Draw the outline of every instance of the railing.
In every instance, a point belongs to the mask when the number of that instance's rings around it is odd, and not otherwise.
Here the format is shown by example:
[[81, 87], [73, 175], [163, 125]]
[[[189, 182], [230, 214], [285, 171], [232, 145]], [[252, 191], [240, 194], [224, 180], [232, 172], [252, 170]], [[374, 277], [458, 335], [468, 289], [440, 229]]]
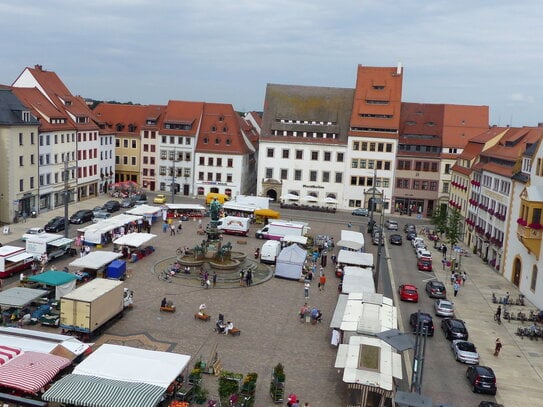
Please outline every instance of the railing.
[[541, 240], [543, 236], [543, 229], [534, 229], [527, 226], [525, 226], [518, 224], [517, 231], [517, 235], [522, 238], [525, 239], [534, 239]]

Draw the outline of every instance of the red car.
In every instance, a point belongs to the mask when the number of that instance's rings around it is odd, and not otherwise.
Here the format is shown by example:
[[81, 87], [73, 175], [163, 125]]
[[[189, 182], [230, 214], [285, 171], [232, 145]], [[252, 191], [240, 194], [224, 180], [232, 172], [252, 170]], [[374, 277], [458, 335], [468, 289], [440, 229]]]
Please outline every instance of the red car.
[[403, 284], [399, 286], [399, 292], [400, 300], [405, 301], [418, 302], [418, 291], [416, 286], [408, 284]]
[[432, 260], [428, 258], [422, 257], [417, 261], [418, 270], [431, 272], [432, 270]]

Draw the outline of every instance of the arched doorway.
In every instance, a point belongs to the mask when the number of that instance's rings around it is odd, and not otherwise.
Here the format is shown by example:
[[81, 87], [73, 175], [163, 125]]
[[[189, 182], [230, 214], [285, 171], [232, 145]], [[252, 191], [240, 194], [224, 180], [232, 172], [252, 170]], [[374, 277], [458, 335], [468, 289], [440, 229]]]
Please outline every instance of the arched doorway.
[[522, 264], [520, 258], [516, 257], [518, 258], [515, 258], [513, 266], [513, 270], [512, 283], [517, 287], [518, 287], [520, 283]]
[[266, 192], [266, 196], [271, 199], [274, 201], [272, 202], [277, 202], [277, 191], [274, 189], [268, 189]]

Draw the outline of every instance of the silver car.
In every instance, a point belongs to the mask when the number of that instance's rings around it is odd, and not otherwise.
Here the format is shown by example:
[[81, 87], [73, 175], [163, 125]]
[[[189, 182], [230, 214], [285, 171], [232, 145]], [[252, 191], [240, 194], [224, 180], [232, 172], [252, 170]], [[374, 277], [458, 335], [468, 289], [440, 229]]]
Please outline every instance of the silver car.
[[445, 317], [454, 317], [454, 309], [453, 304], [451, 301], [444, 299], [437, 299], [434, 303], [434, 307], [435, 315]]
[[463, 363], [476, 365], [479, 364], [479, 355], [474, 344], [470, 342], [462, 340], [453, 340], [451, 343], [451, 347], [456, 360]]

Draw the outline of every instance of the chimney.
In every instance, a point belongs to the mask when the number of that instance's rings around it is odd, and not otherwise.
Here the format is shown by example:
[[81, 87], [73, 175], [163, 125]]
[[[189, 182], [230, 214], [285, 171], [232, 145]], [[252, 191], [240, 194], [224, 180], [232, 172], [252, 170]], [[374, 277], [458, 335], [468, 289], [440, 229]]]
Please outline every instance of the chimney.
[[35, 69], [39, 71], [43, 71], [42, 66], [43, 65], [36, 64], [35, 67]]
[[543, 128], [543, 122], [538, 122], [537, 127], [539, 128]]
[[402, 63], [400, 62], [398, 62], [396, 73], [396, 75], [401, 75], [402, 73]]

